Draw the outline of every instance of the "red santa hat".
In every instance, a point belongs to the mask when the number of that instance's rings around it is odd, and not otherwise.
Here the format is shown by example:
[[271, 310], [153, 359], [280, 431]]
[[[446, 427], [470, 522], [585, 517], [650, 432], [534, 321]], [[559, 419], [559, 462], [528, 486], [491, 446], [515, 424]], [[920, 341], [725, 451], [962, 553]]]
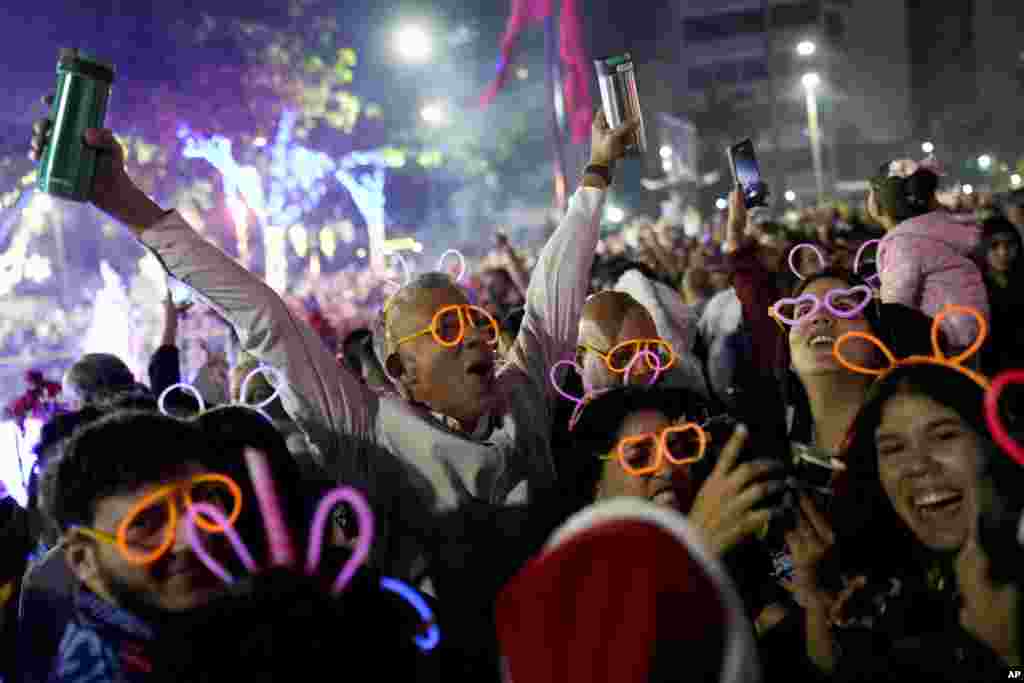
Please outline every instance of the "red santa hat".
[[680, 678], [713, 671], [714, 680], [733, 683], [761, 680], [753, 630], [736, 591], [722, 567], [703, 548], [699, 537], [683, 516], [673, 510], [636, 498], [621, 498], [589, 507], [569, 519], [551, 538], [543, 552], [524, 567], [503, 590], [497, 602], [496, 617], [506, 680], [515, 683], [549, 683], [584, 682], [647, 683], [674, 669]]

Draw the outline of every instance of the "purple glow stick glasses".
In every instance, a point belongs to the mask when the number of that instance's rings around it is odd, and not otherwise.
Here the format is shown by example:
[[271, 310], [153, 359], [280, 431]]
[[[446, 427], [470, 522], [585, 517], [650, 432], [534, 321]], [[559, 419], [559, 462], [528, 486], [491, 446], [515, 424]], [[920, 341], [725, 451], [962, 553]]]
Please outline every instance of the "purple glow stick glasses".
[[[865, 285], [858, 285], [847, 289], [833, 289], [827, 292], [823, 300], [813, 293], [806, 292], [798, 297], [781, 299], [773, 305], [770, 312], [773, 317], [789, 325], [794, 326], [818, 313], [822, 306], [833, 316], [846, 319], [851, 319], [860, 315], [871, 301], [874, 295], [872, 289]], [[847, 308], [841, 308], [834, 303], [835, 299], [843, 297], [850, 297], [858, 293], [864, 297], [862, 301]], [[790, 318], [782, 312], [783, 307], [793, 305], [794, 317]], [[811, 308], [801, 311], [801, 303], [809, 303]]]

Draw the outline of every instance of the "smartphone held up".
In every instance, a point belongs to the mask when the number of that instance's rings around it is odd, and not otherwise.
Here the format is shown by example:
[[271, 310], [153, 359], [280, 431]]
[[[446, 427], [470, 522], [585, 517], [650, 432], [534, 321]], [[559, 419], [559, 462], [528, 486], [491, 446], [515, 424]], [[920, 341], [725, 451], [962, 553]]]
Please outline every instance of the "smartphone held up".
[[635, 118], [640, 118], [640, 125], [626, 149], [631, 156], [638, 156], [647, 150], [646, 132], [639, 101], [634, 64], [629, 52], [594, 60], [602, 101], [603, 111], [608, 124], [613, 129]]
[[173, 305], [180, 308], [187, 306], [193, 303], [193, 296], [192, 289], [175, 278], [168, 276], [167, 281], [167, 288]]
[[743, 194], [745, 206], [749, 208], [765, 205], [768, 193], [767, 188], [762, 179], [754, 148], [753, 142], [749, 138], [727, 148], [727, 153], [735, 184], [739, 186]]

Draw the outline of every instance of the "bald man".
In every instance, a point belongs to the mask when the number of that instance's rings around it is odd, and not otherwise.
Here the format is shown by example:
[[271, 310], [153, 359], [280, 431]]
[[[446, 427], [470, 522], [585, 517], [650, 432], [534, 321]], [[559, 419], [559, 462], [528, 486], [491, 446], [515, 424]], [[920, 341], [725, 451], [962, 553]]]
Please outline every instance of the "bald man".
[[604, 291], [591, 296], [585, 304], [580, 322], [577, 360], [583, 370], [584, 385], [589, 388], [605, 388], [624, 383], [645, 384], [651, 380], [653, 360], [649, 364], [646, 358], [639, 359], [630, 370], [628, 379], [621, 370], [627, 366], [637, 351], [637, 346], [622, 349], [610, 357], [609, 353], [625, 342], [636, 340], [659, 339], [657, 328], [649, 312], [628, 294], [614, 291]]
[[[672, 350], [672, 367], [658, 381], [670, 386], [685, 388], [706, 397], [707, 391], [700, 362], [693, 354], [696, 322], [679, 295], [668, 287], [662, 292], [637, 270], [630, 270], [621, 277], [615, 289], [598, 293], [587, 299], [580, 322], [577, 361], [582, 368], [586, 387], [593, 389], [625, 384], [646, 384], [651, 382], [653, 359], [639, 358], [630, 370], [628, 379], [620, 370], [630, 362], [640, 347], [625, 343], [634, 340], [660, 339]], [[609, 357], [608, 352], [620, 346], [617, 357]], [[650, 351], [657, 351], [657, 346], [647, 346]], [[649, 302], [649, 309], [639, 299]], [[663, 365], [669, 359], [661, 358]]]

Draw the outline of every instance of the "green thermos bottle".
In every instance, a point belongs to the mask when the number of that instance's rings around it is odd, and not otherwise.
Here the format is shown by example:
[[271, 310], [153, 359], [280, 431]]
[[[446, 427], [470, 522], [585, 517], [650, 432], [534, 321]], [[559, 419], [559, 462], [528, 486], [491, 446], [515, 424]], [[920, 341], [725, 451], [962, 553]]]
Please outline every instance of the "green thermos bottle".
[[41, 156], [37, 186], [39, 190], [64, 199], [83, 202], [90, 200], [97, 161], [97, 151], [84, 145], [84, 131], [89, 128], [102, 128], [114, 77], [113, 66], [75, 49], [61, 49], [57, 68], [57, 87], [50, 115], [52, 123], [50, 138]]

